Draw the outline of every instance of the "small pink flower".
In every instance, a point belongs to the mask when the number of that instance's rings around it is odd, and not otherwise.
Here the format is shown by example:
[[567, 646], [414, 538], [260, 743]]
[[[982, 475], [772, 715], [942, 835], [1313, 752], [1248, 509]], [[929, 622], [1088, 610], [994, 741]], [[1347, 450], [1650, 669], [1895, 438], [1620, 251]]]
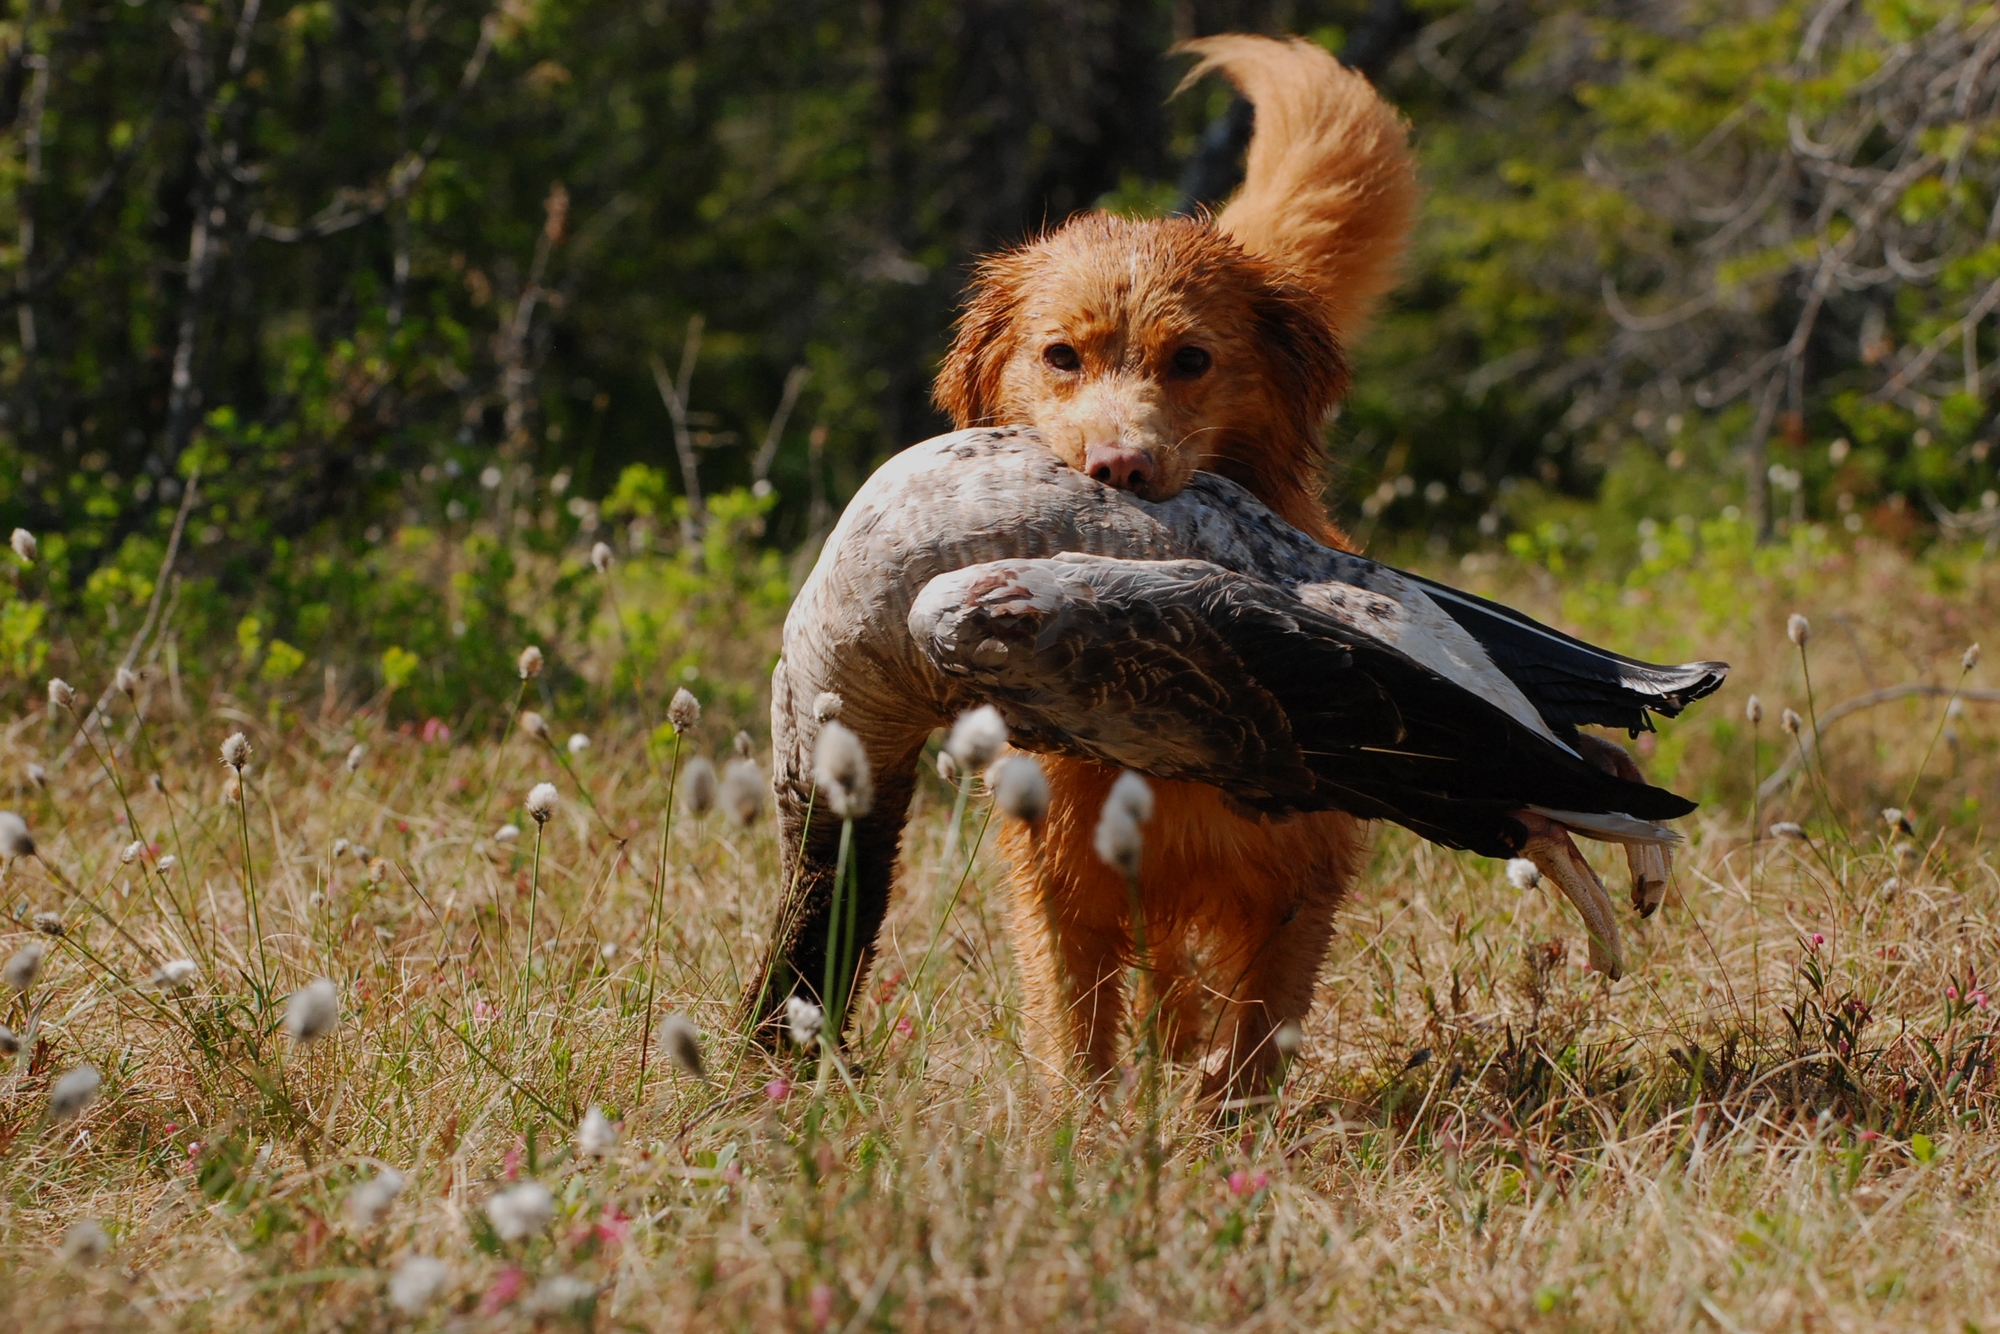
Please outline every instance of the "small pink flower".
[[1269, 1186], [1270, 1179], [1267, 1173], [1259, 1172], [1252, 1177], [1251, 1184], [1253, 1190], [1261, 1191]]
[[833, 1307], [833, 1294], [831, 1288], [825, 1283], [814, 1284], [809, 1294], [809, 1309], [815, 1328], [824, 1328], [831, 1319]]
[[422, 725], [421, 738], [425, 743], [450, 742], [451, 732], [448, 726], [436, 717], [431, 717]]
[[509, 1266], [501, 1272], [495, 1281], [482, 1296], [480, 1304], [482, 1312], [489, 1315], [497, 1313], [512, 1303], [520, 1293], [525, 1281], [525, 1274], [519, 1267]]
[[623, 1243], [630, 1231], [629, 1219], [616, 1205], [606, 1204], [603, 1208], [593, 1230], [600, 1240], [607, 1243]]
[[513, 1181], [518, 1180], [522, 1153], [522, 1148], [518, 1145], [508, 1149], [503, 1160], [503, 1174], [506, 1180]]
[[1252, 1188], [1249, 1174], [1240, 1168], [1231, 1172], [1227, 1179], [1228, 1187], [1232, 1194], [1241, 1196], [1249, 1193]]
[[740, 1183], [743, 1177], [742, 1169], [739, 1164], [732, 1162], [723, 1167], [719, 1177], [725, 1184], [734, 1185]]
[[1959, 992], [1955, 986], [1948, 986], [1945, 990], [1945, 996], [1948, 1001], [1956, 1002], [1959, 998]]
[[497, 1016], [498, 1012], [497, 1008], [486, 1000], [482, 998], [475, 1000], [473, 1007], [473, 1017], [480, 1020], [489, 1020]]
[[774, 1103], [783, 1103], [789, 1096], [793, 1087], [790, 1080], [780, 1077], [769, 1082], [765, 1087], [764, 1092], [767, 1099]]
[[1816, 950], [1825, 944], [1825, 937], [1820, 933], [1816, 932], [1811, 934], [1810, 939], [1810, 944], [1812, 949]]
[[896, 1032], [901, 1036], [907, 1038], [911, 1036], [914, 1031], [914, 1026], [909, 1017], [905, 1015], [898, 1018], [894, 1026]]
[[1988, 995], [1982, 990], [1972, 992], [1970, 999], [1973, 1005], [1977, 1008], [1983, 1010], [1988, 1007]]
[[1873, 1142], [1880, 1138], [1879, 1133], [1872, 1130], [1863, 1130], [1857, 1133], [1857, 1138], [1864, 1142]]
[[164, 1124], [164, 1133], [168, 1135], [172, 1135], [178, 1132], [181, 1127], [177, 1122], [170, 1121]]

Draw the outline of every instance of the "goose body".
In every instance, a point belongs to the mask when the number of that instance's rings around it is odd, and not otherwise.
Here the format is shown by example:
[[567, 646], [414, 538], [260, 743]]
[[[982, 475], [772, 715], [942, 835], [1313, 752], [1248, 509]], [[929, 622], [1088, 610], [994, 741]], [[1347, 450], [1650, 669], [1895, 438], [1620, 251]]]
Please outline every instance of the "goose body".
[[883, 915], [917, 760], [931, 731], [981, 702], [999, 707], [1017, 744], [1213, 785], [1247, 808], [1274, 815], [1332, 809], [1394, 821], [1446, 846], [1534, 859], [1586, 913], [1594, 958], [1615, 976], [1619, 960], [1607, 897], [1566, 838], [1569, 830], [1639, 846], [1634, 869], [1675, 836], [1659, 823], [1694, 810], [1692, 802], [1644, 783], [1621, 751], [1576, 730], [1581, 724], [1643, 729], [1721, 686], [1724, 663], [1656, 667], [1598, 649], [1485, 600], [1312, 541], [1229, 480], [1201, 473], [1173, 499], [1152, 504], [1095, 482], [1061, 462], [1025, 431], [981, 428], [940, 437], [902, 452], [870, 478], [846, 509], [791, 611], [773, 684], [774, 778], [785, 850], [787, 895], [747, 1017], [760, 1024], [821, 976], [838, 826], [809, 818], [811, 761], [829, 692], [868, 752], [878, 796], [854, 832], [863, 958]]

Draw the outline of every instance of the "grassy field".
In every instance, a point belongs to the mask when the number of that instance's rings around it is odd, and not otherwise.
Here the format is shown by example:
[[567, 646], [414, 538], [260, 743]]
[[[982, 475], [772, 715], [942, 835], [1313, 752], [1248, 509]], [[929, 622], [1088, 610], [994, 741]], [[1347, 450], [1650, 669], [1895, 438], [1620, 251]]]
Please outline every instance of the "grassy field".
[[[2000, 770], [1990, 667], [1960, 668], [2000, 601], [1992, 563], [1813, 541], [1755, 552], [1727, 527], [1656, 539], [1642, 568], [1614, 581], [1491, 557], [1442, 572], [1609, 644], [1655, 658], [1724, 657], [1737, 665], [1728, 688], [1640, 747], [1657, 777], [1701, 798], [1666, 909], [1643, 927], [1625, 916], [1631, 973], [1614, 986], [1584, 968], [1580, 925], [1548, 888], [1512, 889], [1499, 866], [1383, 829], [1338, 933], [1303, 1046], [1269, 1114], [1224, 1123], [1191, 1105], [1188, 1072], [1169, 1069], [1157, 1104], [1136, 1072], [1101, 1097], [1043, 1087], [1026, 1067], [993, 855], [963, 859], [946, 853], [952, 793], [932, 779], [920, 795], [889, 944], [861, 1007], [847, 1072], [745, 1048], [731, 1016], [777, 899], [768, 807], [749, 828], [678, 805], [657, 882], [668, 775], [695, 755], [729, 756], [737, 720], [714, 710], [681, 744], [653, 744], [613, 674], [623, 640], [607, 620], [567, 653], [602, 679], [597, 717], [551, 719], [551, 737], [385, 719], [385, 701], [177, 698], [179, 684], [148, 678], [80, 748], [72, 712], [36, 705], [0, 731], [0, 806], [23, 815], [40, 850], [5, 867], [0, 954], [47, 947], [31, 989], [0, 988], [0, 1021], [26, 1041], [0, 1080], [0, 1326], [52, 1329], [789, 1328], [2000, 1330], [2000, 1097], [1994, 1079], [2000, 868], [1985, 830]], [[1840, 714], [1820, 751], [1756, 805], [1758, 826], [1790, 821], [1800, 834], [1751, 840], [1752, 786], [1802, 750], [1780, 721], [1907, 684], [1927, 688]], [[648, 1001], [698, 1029], [705, 1077], [644, 1041]], [[330, 978], [338, 1018], [303, 1006], [288, 1036], [288, 995]], [[957, 846], [992, 843], [984, 794], [974, 792]], [[218, 748], [239, 729], [253, 748], [239, 789]], [[621, 607], [646, 605], [644, 572], [619, 568]], [[538, 782], [560, 793], [545, 826], [522, 810]], [[102, 1075], [93, 1098], [63, 1075], [87, 1063]], [[1792, 612], [1813, 624], [1803, 654], [1784, 634]], [[754, 694], [752, 672], [702, 690]], [[79, 679], [79, 709], [111, 682]]]

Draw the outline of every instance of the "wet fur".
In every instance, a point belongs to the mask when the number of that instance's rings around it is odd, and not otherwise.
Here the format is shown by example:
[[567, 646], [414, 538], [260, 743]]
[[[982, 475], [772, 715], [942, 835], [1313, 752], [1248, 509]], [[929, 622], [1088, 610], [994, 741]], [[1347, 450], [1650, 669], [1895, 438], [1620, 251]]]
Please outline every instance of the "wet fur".
[[[1255, 103], [1257, 120], [1243, 190], [1215, 219], [1130, 220], [1094, 213], [981, 264], [935, 393], [958, 426], [1031, 424], [1064, 460], [1081, 469], [1092, 446], [1144, 448], [1155, 470], [1139, 494], [1165, 499], [1201, 469], [1238, 480], [1294, 525], [1333, 545], [1349, 545], [1325, 511], [1321, 423], [1349, 385], [1343, 348], [1391, 282], [1412, 218], [1416, 191], [1402, 122], [1364, 80], [1309, 43], [1229, 35], [1187, 45], [1201, 59], [1188, 78], [1221, 71]], [[1260, 1092], [1276, 1069], [1271, 1031], [1307, 1014], [1337, 907], [1355, 872], [1366, 833], [1360, 821], [1339, 814], [1272, 820], [1245, 815], [1213, 787], [1155, 781], [1157, 812], [1146, 828], [1139, 893], [1150, 958], [1134, 961], [1129, 888], [1095, 853], [1092, 835], [1115, 771], [1087, 761], [1045, 756], [1053, 801], [1046, 821], [1007, 837], [1015, 869], [1011, 923], [1027, 999], [1031, 1053], [1052, 1078], [1112, 1070], [1129, 1011], [1122, 970], [1137, 961], [1167, 1049], [1178, 1058], [1205, 1060], [1209, 1091]], [[1195, 344], [1213, 359], [1200, 376], [1184, 374], [1174, 355]], [[1064, 372], [1046, 359], [1052, 342], [1073, 347], [1079, 365]]]

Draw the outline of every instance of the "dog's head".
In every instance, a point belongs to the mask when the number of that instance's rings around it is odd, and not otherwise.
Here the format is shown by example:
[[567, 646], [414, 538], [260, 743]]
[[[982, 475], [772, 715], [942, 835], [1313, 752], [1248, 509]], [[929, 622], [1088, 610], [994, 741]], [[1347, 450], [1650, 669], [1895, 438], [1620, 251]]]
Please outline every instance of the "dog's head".
[[1317, 496], [1323, 469], [1317, 430], [1346, 387], [1347, 374], [1339, 343], [1316, 298], [1278, 269], [1195, 219], [1132, 221], [1095, 213], [982, 264], [937, 384], [936, 399], [960, 427], [1009, 424], [1032, 425], [1058, 457], [1098, 480], [1156, 501], [1176, 494], [1197, 470], [1213, 471], [1241, 482], [1286, 516]]

